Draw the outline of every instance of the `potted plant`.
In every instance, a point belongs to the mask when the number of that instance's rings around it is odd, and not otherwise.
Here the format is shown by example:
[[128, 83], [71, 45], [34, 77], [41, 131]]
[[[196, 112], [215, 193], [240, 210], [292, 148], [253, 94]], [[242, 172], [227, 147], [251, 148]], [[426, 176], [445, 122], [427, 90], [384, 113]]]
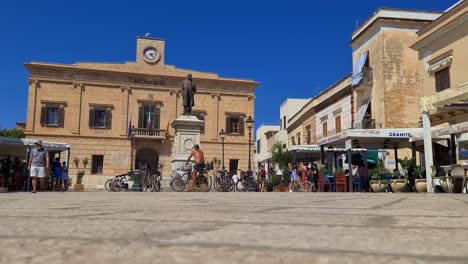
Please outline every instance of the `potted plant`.
[[82, 160], [83, 170], [79, 170], [79, 159], [77, 158], [74, 159], [74, 162], [76, 167], [78, 171], [77, 176], [77, 180], [75, 185], [74, 186], [74, 190], [77, 191], [82, 191], [84, 190], [84, 186], [82, 182], [85, 174], [85, 170], [89, 162], [88, 158], [86, 156], [86, 158]]
[[403, 175], [398, 171], [396, 173], [399, 179], [395, 179], [391, 180], [391, 187], [394, 192], [407, 192], [408, 190], [408, 172], [409, 168], [413, 162], [415, 158], [408, 159], [410, 158], [406, 157], [403, 159], [397, 159], [400, 164], [403, 170]]
[[77, 180], [75, 185], [74, 186], [74, 190], [77, 191], [83, 191], [84, 189], [84, 185], [82, 183], [83, 176], [85, 175], [85, 171], [84, 170], [80, 170], [79, 172], [78, 170], [77, 176]]
[[425, 167], [419, 165], [415, 167], [415, 177], [416, 175], [415, 184], [415, 188], [417, 192], [427, 192], [427, 181], [425, 178]]
[[384, 168], [384, 164], [383, 160], [379, 159], [376, 164], [376, 168], [372, 169], [369, 171], [371, 178], [370, 184], [373, 191], [374, 192], [384, 192], [386, 191], [388, 186], [388, 182], [387, 180], [383, 180], [382, 177], [383, 174], [388, 172], [389, 171]]
[[273, 183], [275, 187], [275, 191], [284, 192], [289, 190], [289, 184], [290, 178], [288, 174], [289, 170], [290, 154], [287, 150], [283, 148], [283, 142], [276, 142], [272, 147], [271, 154], [272, 152], [272, 161], [278, 165], [280, 170], [282, 171], [282, 175], [276, 175], [278, 181], [274, 181]]

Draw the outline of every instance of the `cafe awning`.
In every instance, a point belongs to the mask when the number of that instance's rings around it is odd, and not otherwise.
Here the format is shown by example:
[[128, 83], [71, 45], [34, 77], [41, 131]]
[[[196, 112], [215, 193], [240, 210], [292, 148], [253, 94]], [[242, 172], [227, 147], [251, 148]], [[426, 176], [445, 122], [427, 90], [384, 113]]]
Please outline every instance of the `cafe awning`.
[[[4, 156], [8, 155], [11, 157], [20, 157], [24, 158], [26, 154], [27, 146], [33, 146], [36, 140], [34, 139], [25, 139], [5, 137], [0, 137], [0, 155]], [[43, 145], [48, 151], [59, 152], [68, 150], [70, 148], [70, 144], [62, 143], [43, 141]]]
[[347, 130], [335, 135], [319, 140], [317, 145], [321, 145], [335, 147], [344, 147], [347, 140], [352, 140], [353, 147], [358, 148], [374, 149], [393, 148], [396, 146], [400, 148], [410, 147], [409, 139], [416, 133], [422, 131], [422, 128], [397, 128], [393, 129], [353, 129]]
[[[435, 127], [431, 128], [431, 137], [434, 139], [446, 139], [451, 137], [448, 137], [452, 134], [456, 134], [463, 135], [468, 133], [468, 121], [460, 123], [451, 125], [447, 125], [442, 127]], [[421, 130], [422, 131], [415, 132], [413, 136], [410, 139], [411, 143], [412, 142], [423, 140], [423, 131]], [[468, 136], [463, 136], [463, 140], [466, 137]]]
[[365, 52], [357, 59], [354, 65], [353, 69], [352, 82], [352, 86], [356, 86], [359, 84], [363, 77], [363, 69], [368, 57], [368, 52]]

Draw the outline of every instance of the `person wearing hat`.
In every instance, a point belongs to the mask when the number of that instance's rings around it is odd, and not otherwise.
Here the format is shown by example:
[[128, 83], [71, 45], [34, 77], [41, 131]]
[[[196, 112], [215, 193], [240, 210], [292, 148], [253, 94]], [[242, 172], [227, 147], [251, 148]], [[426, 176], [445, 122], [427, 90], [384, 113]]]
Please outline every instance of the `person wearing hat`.
[[36, 193], [37, 189], [37, 178], [41, 179], [40, 180], [40, 186], [42, 191], [44, 191], [44, 179], [46, 171], [49, 167], [49, 158], [47, 150], [43, 148], [43, 144], [42, 140], [35, 141], [35, 148], [31, 150], [28, 168], [29, 172], [30, 170], [30, 175], [32, 179], [32, 186], [33, 188], [32, 193]]

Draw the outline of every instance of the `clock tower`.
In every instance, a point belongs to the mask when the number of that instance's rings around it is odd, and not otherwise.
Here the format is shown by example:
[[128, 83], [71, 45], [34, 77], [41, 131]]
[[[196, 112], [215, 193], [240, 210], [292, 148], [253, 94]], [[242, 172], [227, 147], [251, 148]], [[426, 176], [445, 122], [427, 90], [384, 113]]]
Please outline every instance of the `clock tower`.
[[156, 65], [164, 65], [164, 58], [165, 40], [156, 38], [146, 37], [137, 37], [137, 53], [136, 60], [137, 64]]

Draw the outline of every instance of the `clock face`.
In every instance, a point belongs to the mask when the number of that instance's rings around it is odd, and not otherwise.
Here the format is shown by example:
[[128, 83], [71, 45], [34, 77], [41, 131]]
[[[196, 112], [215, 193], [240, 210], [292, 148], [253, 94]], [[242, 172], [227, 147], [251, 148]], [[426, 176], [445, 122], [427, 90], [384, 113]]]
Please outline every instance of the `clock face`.
[[144, 53], [145, 58], [149, 60], [155, 60], [157, 55], [157, 53], [155, 49], [151, 48], [147, 49]]

